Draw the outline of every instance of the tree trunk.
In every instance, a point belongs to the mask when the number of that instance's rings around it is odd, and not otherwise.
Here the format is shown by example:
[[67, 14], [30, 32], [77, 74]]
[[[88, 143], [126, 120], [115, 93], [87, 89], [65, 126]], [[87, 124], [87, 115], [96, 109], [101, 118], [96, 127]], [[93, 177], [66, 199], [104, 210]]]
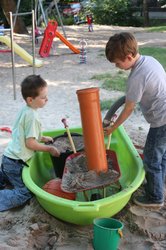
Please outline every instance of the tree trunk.
[[[16, 9], [16, 4], [15, 0], [0, 0], [0, 5], [9, 24], [10, 24], [10, 17], [9, 12], [15, 13]], [[24, 22], [21, 17], [17, 16], [16, 23], [14, 28], [14, 32], [16, 33], [23, 34], [28, 34], [28, 31], [24, 23]]]
[[149, 19], [148, 4], [148, 0], [143, 0], [143, 10], [144, 24], [145, 27], [149, 26]]

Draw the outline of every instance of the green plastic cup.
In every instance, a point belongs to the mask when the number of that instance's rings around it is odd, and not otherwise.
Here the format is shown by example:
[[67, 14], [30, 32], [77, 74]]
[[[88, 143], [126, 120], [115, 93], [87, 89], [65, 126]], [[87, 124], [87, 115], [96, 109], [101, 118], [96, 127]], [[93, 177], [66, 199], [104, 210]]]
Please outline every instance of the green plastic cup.
[[117, 250], [119, 243], [120, 239], [123, 235], [122, 234], [122, 230], [124, 226], [121, 222], [115, 219], [109, 218], [96, 218], [98, 219], [94, 219], [93, 223], [94, 235], [93, 242], [93, 246], [95, 250]]

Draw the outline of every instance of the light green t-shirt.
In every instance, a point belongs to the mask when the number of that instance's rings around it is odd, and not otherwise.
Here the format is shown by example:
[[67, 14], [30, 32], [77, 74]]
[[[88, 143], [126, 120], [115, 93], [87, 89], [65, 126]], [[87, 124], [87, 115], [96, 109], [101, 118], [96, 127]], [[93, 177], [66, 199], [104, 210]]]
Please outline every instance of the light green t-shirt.
[[26, 162], [28, 160], [33, 156], [35, 152], [34, 151], [27, 148], [25, 144], [25, 139], [33, 137], [34, 138], [39, 141], [40, 141], [41, 133], [41, 124], [38, 115], [37, 111], [28, 106], [25, 106], [20, 112], [18, 115], [13, 128], [12, 131], [12, 138], [4, 152], [4, 155], [10, 158], [15, 159], [20, 159]]

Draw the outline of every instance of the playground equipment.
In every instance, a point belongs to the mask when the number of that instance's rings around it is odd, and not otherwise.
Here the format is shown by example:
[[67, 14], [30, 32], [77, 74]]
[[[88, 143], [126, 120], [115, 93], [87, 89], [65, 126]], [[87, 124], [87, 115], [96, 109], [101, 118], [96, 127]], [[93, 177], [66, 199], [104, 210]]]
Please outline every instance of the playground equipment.
[[[35, 74], [35, 21], [34, 10], [30, 11], [32, 12], [16, 13], [11, 13], [10, 11], [10, 23], [12, 32], [11, 35], [11, 46], [13, 56], [14, 54], [14, 42], [13, 27], [14, 29], [13, 17], [17, 17], [19, 14], [19, 16], [30, 15], [32, 16], [32, 47], [33, 63], [33, 74]], [[14, 23], [16, 20], [15, 18]], [[17, 50], [18, 52], [18, 47]], [[13, 57], [14, 59], [14, 56]]]
[[[36, 0], [35, 3], [35, 16], [37, 17], [37, 13], [38, 13], [38, 17], [36, 21], [36, 23], [38, 26], [41, 21], [41, 19], [43, 19], [45, 24], [45, 26], [47, 26], [49, 18], [48, 17], [49, 13], [51, 12], [52, 16], [54, 14], [56, 20], [55, 9], [56, 11], [57, 12], [61, 27], [65, 38], [67, 37], [66, 34], [64, 26], [62, 20], [61, 15], [59, 11], [58, 4], [59, 0], [54, 0], [50, 1], [49, 6], [44, 9], [43, 6], [43, 1], [41, 0]], [[40, 16], [40, 12], [41, 10], [41, 14]]]
[[[1, 36], [0, 38], [2, 42], [6, 43], [11, 49], [11, 53], [12, 69], [13, 86], [13, 90], [14, 100], [16, 99], [16, 85], [15, 66], [15, 59], [14, 52], [16, 51], [20, 56], [31, 64], [33, 65], [33, 74], [35, 74], [35, 69], [36, 65], [38, 68], [40, 64], [41, 67], [41, 62], [36, 60], [35, 57], [35, 24], [34, 19], [35, 21], [34, 14], [34, 10], [30, 11], [32, 12], [18, 13], [15, 14], [11, 12], [9, 12], [10, 18], [10, 29], [1, 29], [1, 32], [10, 31], [10, 38], [6, 36], [5, 37]], [[33, 53], [32, 57], [17, 45], [14, 42], [13, 27], [13, 17], [17, 16], [18, 15], [32, 15], [32, 55]]]
[[[15, 69], [14, 58], [14, 54], [12, 50], [11, 51], [11, 55], [12, 69], [12, 73], [13, 87], [13, 91], [14, 101], [16, 98], [16, 89], [15, 74]], [[5, 34], [3, 33], [8, 31], [10, 32], [10, 36], [13, 37], [13, 32], [12, 28], [8, 29], [1, 27], [1, 36]], [[12, 24], [12, 15], [10, 11], [10, 21]], [[11, 41], [11, 48], [13, 48], [13, 45]]]
[[[0, 36], [4, 36], [4, 26], [2, 25], [0, 25]], [[12, 51], [9, 49], [0, 49], [0, 53], [7, 53]]]
[[81, 40], [79, 44], [80, 46], [80, 64], [86, 64], [87, 58], [87, 57], [86, 53], [87, 55], [86, 51], [87, 43], [84, 39], [82, 40]]
[[[35, 21], [36, 27], [42, 22], [40, 21], [44, 21], [45, 26], [47, 26], [48, 22], [48, 15], [50, 12], [50, 11], [54, 10], [52, 13], [53, 14], [55, 14], [55, 11], [56, 10], [63, 32], [63, 33], [66, 38], [66, 35], [62, 20], [58, 7], [58, 4], [59, 0], [54, 0], [50, 1], [49, 6], [44, 9], [43, 4], [43, 0], [33, 0], [31, 1], [32, 9], [34, 9], [35, 15]], [[19, 15], [19, 10], [21, 2], [21, 0], [18, 0], [17, 2], [16, 13], [14, 21], [14, 27], [15, 25], [17, 16]]]
[[46, 29], [45, 30], [44, 35], [40, 48], [39, 53], [41, 57], [48, 57], [50, 52], [51, 47], [53, 42], [54, 37], [56, 37], [56, 36], [67, 46], [75, 53], [78, 54], [80, 53], [80, 50], [79, 50], [75, 47], [63, 36], [57, 31], [57, 27], [58, 25], [56, 21], [52, 20], [53, 21], [49, 21]]
[[2, 127], [1, 126], [0, 131], [4, 132], [3, 131], [10, 133], [12, 133], [12, 130], [8, 127]]
[[[13, 43], [14, 52], [20, 56], [20, 57], [26, 61], [31, 65], [33, 65], [33, 56], [32, 56], [25, 50], [19, 46], [19, 45], [14, 42]], [[0, 42], [2, 42], [6, 44], [10, 49], [11, 47], [11, 41], [10, 37], [6, 36], [0, 36]], [[43, 64], [44, 63], [40, 60], [35, 58], [35, 62], [34, 66], [37, 67], [41, 67]]]

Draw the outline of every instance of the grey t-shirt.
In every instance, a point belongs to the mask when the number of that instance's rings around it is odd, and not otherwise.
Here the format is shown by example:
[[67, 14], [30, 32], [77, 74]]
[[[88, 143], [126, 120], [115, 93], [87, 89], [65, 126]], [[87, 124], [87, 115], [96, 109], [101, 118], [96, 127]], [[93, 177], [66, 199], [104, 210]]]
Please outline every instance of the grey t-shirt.
[[135, 64], [130, 73], [127, 83], [126, 99], [130, 101], [134, 101], [135, 103], [139, 103], [143, 114], [145, 118], [151, 127], [158, 127], [162, 126], [166, 124], [166, 73], [161, 64], [154, 58], [150, 56], [140, 56], [140, 57]]

